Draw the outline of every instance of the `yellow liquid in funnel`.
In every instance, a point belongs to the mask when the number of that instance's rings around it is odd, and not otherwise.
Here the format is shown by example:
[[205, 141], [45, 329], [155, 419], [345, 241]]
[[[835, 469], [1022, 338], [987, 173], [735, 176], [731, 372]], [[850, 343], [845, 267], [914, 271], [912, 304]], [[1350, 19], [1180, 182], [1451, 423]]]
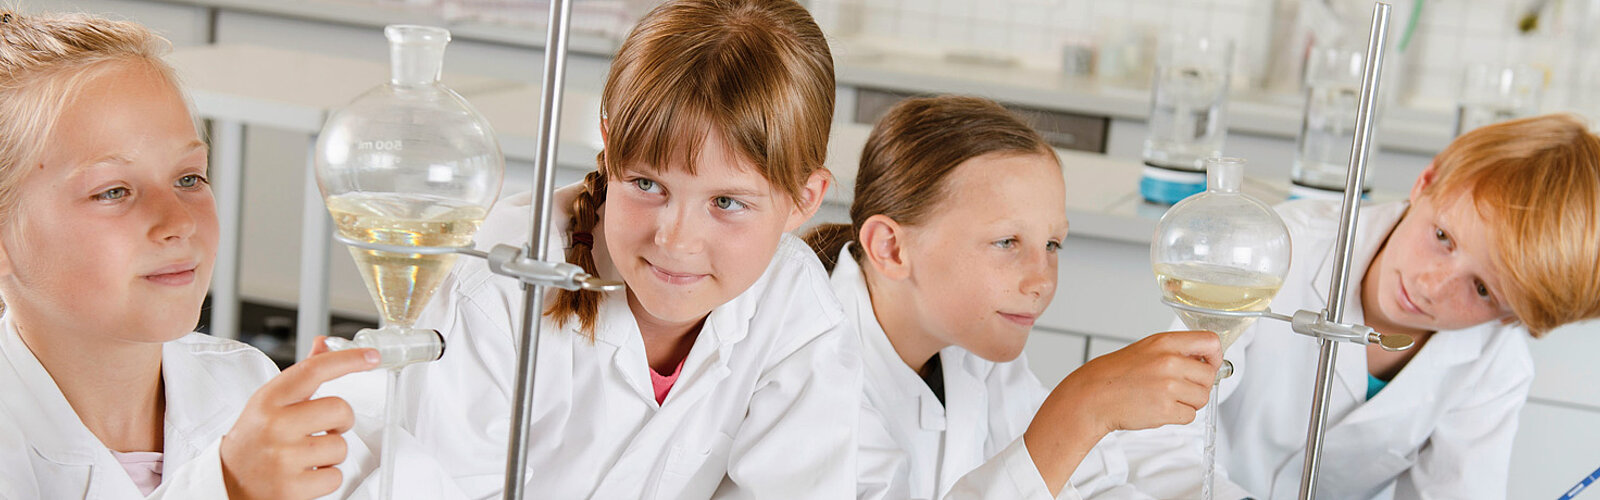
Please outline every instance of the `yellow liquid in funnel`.
[[[327, 204], [337, 229], [342, 236], [358, 241], [398, 246], [455, 247], [470, 244], [485, 215], [485, 209], [476, 205], [412, 195], [383, 194], [379, 195], [352, 193], [329, 198]], [[456, 254], [403, 254], [348, 247], [387, 325], [407, 327], [413, 325], [422, 309], [437, 290], [440, 282], [455, 262]]]
[[[1272, 275], [1245, 271], [1229, 267], [1191, 262], [1155, 264], [1154, 269], [1164, 297], [1171, 301], [1192, 306], [1224, 311], [1260, 311], [1266, 309], [1282, 284], [1281, 279]], [[1237, 318], [1196, 313], [1178, 310], [1179, 318], [1191, 329], [1212, 331], [1220, 336], [1225, 351], [1257, 318]]]

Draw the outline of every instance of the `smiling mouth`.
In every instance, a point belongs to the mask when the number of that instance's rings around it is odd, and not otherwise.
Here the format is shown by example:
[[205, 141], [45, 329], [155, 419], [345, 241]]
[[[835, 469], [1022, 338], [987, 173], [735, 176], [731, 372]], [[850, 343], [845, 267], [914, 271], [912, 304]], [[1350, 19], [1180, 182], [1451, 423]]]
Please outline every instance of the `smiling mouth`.
[[146, 280], [160, 285], [177, 286], [182, 286], [190, 284], [195, 281], [196, 273], [194, 267], [186, 270], [153, 274], [142, 276]]
[[998, 314], [1003, 318], [1009, 321], [1025, 327], [1032, 327], [1037, 319], [1037, 315], [1017, 314], [999, 312]]
[[1402, 278], [1397, 280], [1397, 286], [1398, 294], [1397, 301], [1403, 310], [1414, 314], [1432, 317], [1420, 309], [1410, 297]]
[[706, 274], [682, 273], [669, 271], [656, 266], [646, 261], [646, 265], [653, 275], [658, 279], [666, 283], [673, 285], [687, 285], [697, 283], [710, 275]]

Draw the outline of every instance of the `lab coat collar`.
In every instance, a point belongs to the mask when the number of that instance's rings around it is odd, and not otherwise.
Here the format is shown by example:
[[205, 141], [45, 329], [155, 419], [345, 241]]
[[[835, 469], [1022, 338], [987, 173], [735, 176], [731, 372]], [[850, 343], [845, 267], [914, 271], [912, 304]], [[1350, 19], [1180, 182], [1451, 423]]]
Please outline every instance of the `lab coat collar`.
[[[864, 366], [869, 380], [891, 381], [891, 387], [916, 388], [911, 392], [882, 393], [872, 384], [868, 384], [868, 391], [883, 404], [880, 410], [889, 418], [896, 420], [914, 419], [918, 428], [929, 431], [942, 431], [946, 429], [945, 408], [917, 373], [910, 369], [896, 351], [876, 318], [863, 270], [849, 253], [849, 243], [841, 250], [830, 280], [847, 316], [854, 318], [862, 341]], [[963, 369], [959, 360], [945, 355], [941, 350], [941, 359], [946, 375], [947, 399], [952, 389], [950, 375]]]
[[210, 442], [209, 436], [222, 436], [236, 419], [240, 407], [232, 405], [240, 400], [213, 396], [241, 390], [236, 387], [222, 387], [191, 350], [190, 339], [186, 337], [167, 342], [163, 345], [162, 374], [167, 403], [164, 418], [163, 463], [182, 464], [199, 455]]
[[[1351, 257], [1343, 318], [1344, 323], [1358, 323], [1363, 321], [1364, 313], [1360, 297], [1361, 281], [1379, 250], [1408, 208], [1405, 202], [1392, 202], [1361, 207]], [[1340, 342], [1334, 347], [1339, 350], [1334, 372], [1349, 397], [1355, 401], [1364, 401], [1368, 382], [1367, 360], [1365, 346], [1346, 342]], [[1309, 284], [1311, 295], [1317, 298], [1324, 310], [1328, 307], [1338, 240], [1337, 232], [1327, 236], [1326, 251]], [[1337, 223], [1329, 226], [1337, 230]]]
[[[21, 339], [10, 316], [0, 317], [4, 329], [0, 343], [13, 374], [0, 374], [0, 378], [14, 377], [21, 383], [19, 388], [6, 390], [0, 397], [11, 412], [19, 417], [23, 434], [29, 437], [37, 454], [47, 460], [64, 465], [93, 465], [102, 454], [109, 458], [109, 450], [83, 424], [50, 375]], [[167, 401], [164, 419], [163, 463], [182, 464], [197, 456], [208, 444], [205, 437], [222, 435], [232, 421], [226, 398], [208, 397], [223, 392], [198, 359], [188, 352], [187, 340], [181, 339], [165, 342], [162, 348], [162, 378]]]
[[6, 357], [9, 373], [0, 373], [0, 379], [14, 379], [3, 384], [7, 389], [0, 392], [0, 398], [17, 421], [21, 435], [26, 436], [34, 450], [40, 457], [57, 464], [73, 466], [87, 466], [95, 464], [98, 453], [106, 453], [99, 440], [82, 423], [49, 374], [20, 337], [11, 318], [7, 315], [0, 317], [3, 330], [0, 347]]
[[[1403, 201], [1365, 206], [1361, 210], [1350, 268], [1351, 272], [1346, 292], [1346, 312], [1343, 319], [1346, 323], [1364, 323], [1365, 312], [1360, 299], [1360, 281], [1373, 262], [1377, 253], [1407, 211], [1409, 205]], [[1479, 356], [1495, 323], [1459, 330], [1438, 332], [1429, 339], [1429, 347], [1418, 354], [1396, 378], [1424, 376], [1415, 373], [1437, 372], [1451, 366], [1468, 362]], [[1368, 368], [1365, 346], [1341, 341], [1337, 346], [1340, 351], [1336, 366], [1336, 376], [1354, 401], [1366, 401]], [[1331, 287], [1337, 241], [1335, 236], [1330, 236], [1328, 249], [1311, 281], [1311, 292], [1326, 308]], [[1388, 398], [1397, 398], [1411, 386], [1407, 384], [1394, 384], [1379, 395], [1389, 394]]]
[[[1364, 273], [1389, 235], [1406, 212], [1408, 205], [1402, 201], [1365, 206], [1361, 208], [1350, 266], [1350, 281], [1346, 289], [1347, 312], [1360, 307], [1359, 287]], [[1329, 235], [1329, 244], [1320, 264], [1311, 281], [1312, 292], [1324, 305], [1328, 304], [1337, 245], [1337, 234]]]

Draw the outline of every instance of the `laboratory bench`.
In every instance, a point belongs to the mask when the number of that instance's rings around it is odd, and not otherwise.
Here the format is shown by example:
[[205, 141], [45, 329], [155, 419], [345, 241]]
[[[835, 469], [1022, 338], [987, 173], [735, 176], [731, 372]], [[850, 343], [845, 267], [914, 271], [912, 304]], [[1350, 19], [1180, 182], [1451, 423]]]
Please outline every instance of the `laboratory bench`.
[[[1148, 93], [1111, 87], [1048, 72], [877, 53], [837, 43], [838, 109], [827, 165], [839, 179], [816, 222], [845, 222], [857, 157], [875, 114], [900, 95], [958, 93], [983, 95], [1060, 126], [1047, 134], [1063, 157], [1071, 231], [1061, 254], [1060, 283], [1054, 303], [1040, 318], [1025, 355], [1045, 383], [1053, 384], [1082, 363], [1170, 325], [1173, 314], [1161, 304], [1148, 263], [1149, 239], [1163, 208], [1144, 203], [1136, 193]], [[45, 0], [35, 6], [75, 6], [91, 11], [117, 13], [160, 29], [179, 46], [179, 58], [205, 45], [256, 45], [383, 65], [388, 51], [378, 27], [395, 22], [439, 24], [414, 10], [400, 6], [381, 8], [339, 0]], [[1600, 417], [1600, 367], [1591, 359], [1600, 349], [1600, 324], [1574, 325], [1530, 343], [1539, 371], [1513, 453], [1510, 499], [1555, 497], [1600, 464], [1600, 434], [1587, 431]], [[242, 205], [240, 292], [247, 300], [293, 306], [300, 291], [298, 275], [305, 188], [307, 130], [259, 125], [244, 129]], [[507, 193], [531, 186], [541, 60], [542, 32], [463, 22], [448, 24], [455, 36], [446, 57], [446, 72], [516, 84], [479, 89], [466, 97], [493, 122], [508, 158]], [[1283, 200], [1299, 122], [1299, 103], [1237, 95], [1229, 107], [1228, 154], [1249, 159], [1247, 189], [1266, 200]], [[593, 166], [597, 144], [598, 95], [615, 41], [594, 36], [573, 38], [556, 180], [574, 182]], [[1394, 110], [1381, 123], [1371, 173], [1377, 200], [1399, 198], [1449, 136], [1452, 118], [1442, 111]], [[325, 252], [329, 263], [328, 301], [335, 313], [372, 318], [370, 299], [346, 251], [336, 245]], [[381, 81], [338, 82], [339, 88], [365, 88]], [[191, 72], [228, 70], [193, 64]], [[184, 75], [199, 84], [211, 76]], [[196, 97], [201, 109], [210, 101]]]

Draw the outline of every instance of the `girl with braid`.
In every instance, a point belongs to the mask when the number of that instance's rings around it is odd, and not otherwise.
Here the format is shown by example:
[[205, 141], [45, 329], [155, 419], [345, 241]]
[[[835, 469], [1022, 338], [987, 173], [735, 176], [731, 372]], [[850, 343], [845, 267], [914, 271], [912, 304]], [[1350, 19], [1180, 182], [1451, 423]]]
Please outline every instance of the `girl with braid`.
[[[584, 182], [559, 191], [550, 253], [606, 279], [626, 282], [625, 292], [553, 292], [542, 308], [527, 454], [527, 486], [540, 498], [831, 498], [855, 496], [855, 438], [861, 393], [859, 350], [820, 263], [802, 240], [789, 234], [815, 213], [832, 178], [823, 167], [835, 95], [832, 61], [823, 34], [804, 8], [791, 0], [676, 0], [660, 5], [640, 21], [614, 57], [602, 96], [604, 151]], [[419, 367], [404, 384], [416, 406], [407, 409], [416, 445], [428, 450], [467, 497], [482, 498], [502, 489], [524, 294], [516, 280], [492, 274], [482, 261], [464, 261], [454, 269], [417, 326], [442, 331], [448, 346], [442, 360]], [[528, 241], [531, 195], [510, 196], [490, 211], [478, 235], [479, 245]]]

